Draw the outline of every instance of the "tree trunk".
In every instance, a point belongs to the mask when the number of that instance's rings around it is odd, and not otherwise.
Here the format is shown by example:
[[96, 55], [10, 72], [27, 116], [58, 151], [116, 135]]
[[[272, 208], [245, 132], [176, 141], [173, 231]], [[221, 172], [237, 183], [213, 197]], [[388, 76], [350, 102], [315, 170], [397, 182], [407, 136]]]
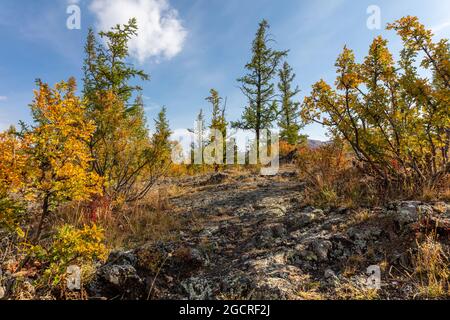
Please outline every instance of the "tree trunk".
[[49, 201], [50, 195], [48, 194], [46, 194], [44, 198], [42, 209], [42, 211], [38, 227], [35, 234], [33, 239], [32, 242], [34, 244], [38, 242], [40, 238], [42, 231], [45, 218], [48, 216], [49, 212]]

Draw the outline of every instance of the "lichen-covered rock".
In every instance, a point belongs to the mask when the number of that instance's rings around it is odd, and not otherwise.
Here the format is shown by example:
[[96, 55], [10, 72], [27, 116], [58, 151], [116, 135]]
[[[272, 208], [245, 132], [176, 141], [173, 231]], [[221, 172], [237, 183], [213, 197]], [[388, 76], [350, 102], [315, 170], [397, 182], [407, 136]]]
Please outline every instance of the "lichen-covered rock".
[[140, 299], [144, 297], [146, 286], [145, 280], [139, 276], [136, 268], [138, 261], [137, 257], [132, 252], [128, 251], [129, 252], [113, 252], [108, 259], [105, 265], [101, 266], [98, 270], [94, 278], [88, 285], [88, 290], [91, 295], [95, 297], [103, 297], [112, 298], [119, 295], [122, 299], [128, 299], [132, 300], [136, 299]]
[[322, 262], [327, 260], [328, 258], [329, 253], [332, 248], [332, 244], [331, 241], [324, 239], [316, 239], [311, 243], [310, 247], [311, 251], [315, 254], [318, 260]]
[[336, 273], [331, 269], [326, 269], [324, 272], [324, 278], [328, 280], [329, 279], [333, 279], [331, 280], [337, 279]]
[[220, 184], [226, 181], [229, 177], [229, 175], [225, 173], [216, 173], [212, 175], [201, 185], [203, 185]]
[[411, 201], [407, 202], [403, 202], [399, 203], [397, 208], [395, 212], [394, 213], [394, 220], [398, 225], [401, 229], [410, 224], [418, 221], [419, 216], [417, 208], [420, 203], [421, 202], [414, 201]]
[[207, 279], [202, 277], [192, 277], [181, 282], [181, 286], [184, 290], [189, 300], [207, 300], [213, 298], [213, 293], [211, 285]]
[[291, 232], [305, 227], [309, 225], [314, 222], [318, 221], [324, 218], [324, 214], [322, 210], [318, 209], [314, 209], [316, 210], [307, 211], [303, 212], [293, 213], [290, 214], [286, 217], [285, 222], [287, 229]]

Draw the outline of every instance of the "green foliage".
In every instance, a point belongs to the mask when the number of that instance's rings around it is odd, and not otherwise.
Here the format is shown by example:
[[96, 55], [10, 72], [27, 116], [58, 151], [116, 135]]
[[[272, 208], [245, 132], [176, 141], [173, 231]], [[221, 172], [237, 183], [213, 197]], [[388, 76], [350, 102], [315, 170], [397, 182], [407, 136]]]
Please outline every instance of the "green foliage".
[[272, 81], [276, 74], [278, 66], [282, 58], [286, 57], [287, 51], [277, 51], [270, 47], [271, 38], [268, 33], [269, 25], [267, 20], [261, 21], [252, 46], [252, 59], [245, 67], [249, 73], [238, 80], [241, 85], [240, 89], [248, 100], [248, 104], [245, 108], [241, 121], [232, 123], [232, 127], [255, 131], [258, 156], [259, 157], [260, 130], [264, 129], [268, 129], [272, 127], [272, 122], [276, 119], [277, 113], [277, 107], [275, 101], [275, 86]]
[[44, 266], [42, 277], [40, 277], [39, 282], [44, 285], [57, 286], [64, 278], [68, 266], [75, 265], [81, 267], [89, 265], [97, 261], [104, 261], [107, 257], [108, 251], [104, 243], [104, 231], [95, 225], [89, 226], [84, 226], [81, 230], [69, 225], [63, 225], [57, 229], [57, 232], [53, 238], [51, 244], [46, 248], [40, 245], [23, 244], [25, 252], [31, 257], [42, 264]]
[[301, 128], [299, 121], [300, 113], [299, 102], [294, 102], [293, 99], [300, 91], [298, 87], [293, 88], [292, 83], [296, 76], [289, 64], [286, 61], [278, 72], [279, 78], [278, 88], [281, 94], [281, 103], [280, 118], [278, 124], [281, 130], [280, 135], [280, 139], [294, 145], [298, 143], [300, 139], [299, 131]]
[[155, 133], [152, 137], [152, 147], [155, 153], [155, 158], [158, 162], [159, 165], [166, 165], [170, 160], [171, 150], [171, 146], [170, 137], [172, 134], [167, 117], [167, 111], [164, 106], [159, 113], [157, 119], [154, 120], [155, 124]]
[[3, 228], [15, 233], [21, 238], [25, 236], [25, 234], [21, 227], [21, 223], [23, 222], [26, 213], [24, 204], [18, 200], [14, 200], [9, 197], [5, 195], [0, 195], [0, 229]]
[[144, 181], [144, 185], [130, 197], [128, 200], [134, 201], [142, 198], [146, 195], [153, 185], [155, 181], [165, 174], [166, 174], [170, 167], [171, 163], [171, 158], [172, 144], [170, 140], [171, 132], [167, 118], [165, 106], [159, 111], [157, 119], [154, 120], [155, 124], [155, 132], [152, 137], [148, 147], [145, 151], [144, 158], [147, 162], [140, 172], [138, 178], [142, 177], [146, 180], [136, 180], [139, 181]]
[[101, 108], [101, 104], [95, 102], [99, 93], [107, 91], [112, 91], [117, 95], [119, 99], [125, 102], [129, 101], [135, 91], [141, 91], [141, 87], [137, 86], [130, 86], [129, 81], [135, 78], [139, 78], [146, 81], [150, 77], [141, 70], [136, 69], [125, 61], [129, 57], [128, 46], [128, 41], [133, 37], [137, 35], [137, 23], [135, 18], [129, 20], [128, 24], [122, 25], [117, 25], [107, 32], [100, 32], [99, 36], [107, 42], [105, 46], [98, 43], [92, 29], [89, 30], [85, 48], [86, 56], [83, 67], [84, 73], [84, 88], [83, 90], [84, 96], [88, 99], [90, 108]]
[[[85, 48], [86, 56], [84, 67], [84, 97], [88, 106], [90, 118], [96, 123], [97, 127], [90, 142], [90, 148], [92, 156], [95, 160], [92, 165], [95, 172], [105, 179], [104, 192], [107, 196], [117, 202], [139, 200], [150, 190], [158, 174], [152, 171], [157, 169], [155, 156], [167, 152], [163, 150], [155, 153], [146, 123], [142, 98], [138, 95], [132, 104], [130, 100], [134, 94], [141, 91], [141, 87], [130, 85], [130, 81], [136, 78], [146, 81], [150, 78], [141, 70], [136, 69], [125, 61], [129, 58], [128, 41], [137, 34], [137, 25], [135, 19], [131, 19], [128, 24], [116, 26], [107, 32], [100, 32], [100, 37], [106, 41], [106, 46], [97, 43], [94, 33], [90, 30]], [[155, 137], [155, 141], [162, 137]]]
[[210, 95], [205, 100], [211, 103], [212, 109], [212, 117], [211, 122], [210, 129], [214, 129], [221, 132], [224, 139], [226, 139], [227, 132], [227, 128], [228, 124], [225, 117], [226, 105], [222, 105], [222, 100], [223, 100], [220, 96], [218, 91], [214, 89], [210, 89]]
[[[226, 108], [226, 104], [221, 105], [223, 100], [220, 96], [218, 91], [214, 89], [210, 89], [210, 96], [205, 99], [211, 103], [212, 109], [212, 117], [211, 121], [210, 130], [216, 130], [220, 133], [223, 138], [224, 143], [223, 144], [223, 152], [222, 150], [223, 158], [223, 163], [227, 162], [226, 161], [226, 148], [225, 141], [227, 138], [227, 128], [228, 124], [226, 120], [225, 114]], [[215, 143], [214, 137], [211, 137], [210, 143]]]

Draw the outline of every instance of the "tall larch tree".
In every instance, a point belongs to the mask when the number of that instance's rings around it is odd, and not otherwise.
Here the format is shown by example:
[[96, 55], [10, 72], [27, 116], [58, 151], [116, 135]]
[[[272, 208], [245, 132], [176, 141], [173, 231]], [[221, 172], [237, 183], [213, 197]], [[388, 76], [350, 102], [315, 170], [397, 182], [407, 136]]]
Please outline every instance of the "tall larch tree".
[[210, 89], [210, 96], [204, 99], [210, 102], [212, 109], [212, 113], [210, 129], [214, 129], [219, 130], [222, 134], [223, 138], [226, 139], [226, 130], [228, 125], [226, 119], [225, 114], [226, 110], [226, 106], [223, 102], [223, 98], [221, 98], [218, 91], [214, 89]]
[[170, 138], [172, 134], [169, 123], [167, 119], [167, 111], [166, 107], [163, 107], [158, 114], [157, 118], [154, 120], [155, 124], [155, 132], [152, 138], [152, 146], [156, 154], [155, 158], [160, 165], [166, 165], [170, 160], [171, 147], [171, 143]]
[[[204, 99], [211, 103], [212, 109], [212, 116], [211, 121], [210, 130], [216, 130], [221, 133], [223, 144], [223, 152], [222, 150], [223, 160], [222, 158], [223, 163], [226, 163], [226, 146], [225, 142], [227, 138], [227, 129], [228, 125], [225, 114], [226, 110], [226, 104], [220, 96], [218, 91], [214, 89], [210, 89], [210, 96]], [[212, 137], [210, 142], [214, 144], [214, 137]], [[220, 168], [216, 165], [215, 167], [216, 171]]]
[[283, 65], [278, 72], [279, 80], [278, 87], [280, 94], [281, 105], [279, 112], [279, 118], [278, 125], [281, 130], [280, 135], [280, 139], [292, 145], [298, 144], [300, 138], [299, 131], [301, 127], [299, 123], [300, 112], [299, 105], [301, 104], [293, 99], [300, 91], [299, 86], [293, 87], [293, 82], [296, 76], [291, 66], [285, 61]]
[[128, 43], [131, 38], [137, 35], [137, 26], [136, 19], [130, 19], [126, 25], [117, 25], [107, 32], [100, 32], [99, 36], [105, 41], [104, 45], [98, 42], [93, 31], [89, 31], [85, 48], [86, 56], [84, 64], [84, 86], [83, 91], [89, 115], [96, 125], [96, 129], [90, 142], [91, 155], [95, 160], [92, 168], [101, 176], [105, 178], [105, 194], [111, 198], [129, 201], [137, 199], [136, 194], [142, 195], [142, 190], [147, 190], [154, 181], [147, 179], [148, 171], [152, 166], [153, 159], [151, 149], [151, 143], [145, 117], [143, 100], [140, 96], [141, 87], [137, 85], [131, 85], [130, 81], [138, 79], [144, 81], [150, 78], [144, 71], [137, 69], [127, 61], [129, 57]]
[[270, 129], [277, 116], [276, 104], [274, 102], [276, 99], [275, 85], [273, 80], [277, 73], [277, 69], [282, 59], [287, 55], [287, 51], [277, 51], [270, 46], [273, 40], [268, 32], [270, 27], [266, 20], [262, 20], [259, 25], [255, 38], [252, 45], [252, 57], [250, 62], [245, 67], [248, 73], [238, 80], [242, 93], [246, 96], [248, 103], [245, 109], [241, 120], [233, 123], [232, 126], [236, 128], [255, 131], [256, 137], [257, 160], [259, 164], [260, 131], [263, 129]]

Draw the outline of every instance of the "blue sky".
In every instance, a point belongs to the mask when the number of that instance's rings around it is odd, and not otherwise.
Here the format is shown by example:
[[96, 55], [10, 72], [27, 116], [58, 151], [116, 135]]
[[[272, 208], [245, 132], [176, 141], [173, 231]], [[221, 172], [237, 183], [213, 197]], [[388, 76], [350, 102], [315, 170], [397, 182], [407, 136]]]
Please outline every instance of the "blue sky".
[[[216, 88], [228, 101], [227, 117], [232, 120], [238, 119], [246, 102], [237, 86], [236, 79], [244, 74], [244, 64], [249, 60], [251, 43], [259, 21], [265, 17], [271, 25], [271, 32], [276, 40], [275, 47], [279, 49], [290, 49], [288, 60], [297, 74], [297, 81], [302, 91], [298, 99], [309, 93], [312, 84], [322, 78], [330, 82], [334, 81], [334, 62], [343, 46], [347, 45], [355, 50], [358, 60], [363, 58], [372, 39], [380, 33], [387, 38], [394, 53], [399, 49], [399, 38], [391, 31], [367, 29], [366, 22], [368, 18], [367, 9], [369, 5], [377, 5], [381, 10], [381, 22], [383, 27], [387, 23], [406, 15], [417, 15], [424, 24], [435, 31], [437, 38], [450, 38], [450, 1], [446, 0], [369, 0], [226, 0], [58, 0], [1, 0], [0, 5], [0, 130], [20, 120], [30, 121], [28, 105], [32, 100], [35, 79], [39, 78], [52, 84], [74, 75], [81, 85], [82, 74], [83, 48], [88, 26], [99, 28], [128, 19], [128, 15], [138, 11], [144, 21], [140, 39], [133, 47], [133, 62], [151, 75], [151, 81], [143, 85], [148, 120], [153, 119], [161, 106], [166, 105], [172, 129], [192, 127], [195, 116], [200, 108], [210, 111], [205, 99], [210, 88]], [[81, 8], [81, 30], [69, 30], [66, 26], [67, 6], [74, 3]], [[304, 131], [314, 139], [326, 139], [324, 130], [317, 126], [309, 126]]]

